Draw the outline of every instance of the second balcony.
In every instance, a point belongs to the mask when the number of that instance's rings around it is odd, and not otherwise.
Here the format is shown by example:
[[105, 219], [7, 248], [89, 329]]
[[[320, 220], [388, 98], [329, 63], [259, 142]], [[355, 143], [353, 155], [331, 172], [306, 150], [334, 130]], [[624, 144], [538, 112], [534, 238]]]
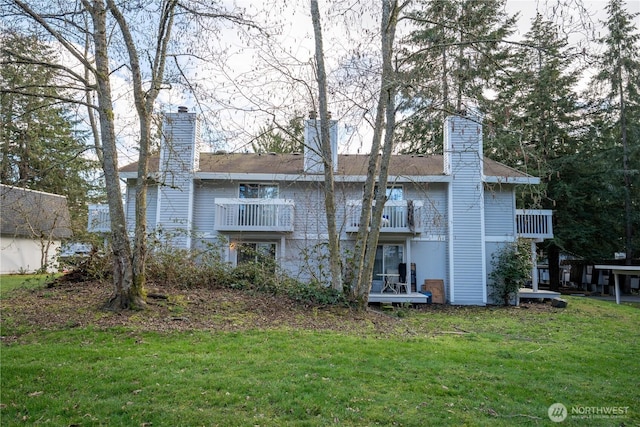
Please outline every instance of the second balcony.
[[216, 231], [239, 232], [292, 232], [294, 229], [293, 218], [294, 220], [294, 204], [293, 200], [277, 199], [222, 198], [216, 198], [214, 202], [216, 208], [215, 227]]

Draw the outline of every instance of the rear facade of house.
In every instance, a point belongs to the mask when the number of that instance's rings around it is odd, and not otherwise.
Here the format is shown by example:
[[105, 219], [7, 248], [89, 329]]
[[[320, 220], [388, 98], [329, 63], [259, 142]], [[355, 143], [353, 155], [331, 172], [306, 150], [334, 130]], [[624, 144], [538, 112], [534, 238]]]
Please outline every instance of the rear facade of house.
[[[273, 258], [290, 275], [301, 280], [326, 279], [327, 231], [324, 207], [324, 174], [318, 147], [319, 121], [308, 119], [305, 125], [305, 152], [292, 154], [218, 153], [201, 152], [200, 127], [197, 115], [182, 109], [166, 115], [163, 131], [164, 136], [160, 154], [150, 161], [150, 175], [156, 184], [149, 186], [147, 217], [150, 230], [156, 228], [178, 248], [198, 248], [213, 244], [221, 249], [226, 260], [235, 265], [264, 256]], [[426, 282], [442, 284], [444, 301], [453, 304], [483, 305], [490, 302], [487, 280], [492, 254], [503, 245], [517, 238], [515, 190], [517, 185], [537, 184], [540, 180], [483, 157], [482, 126], [478, 119], [470, 117], [450, 117], [445, 122], [444, 156], [394, 155], [391, 161], [387, 188], [375, 191], [385, 191], [386, 197], [369, 301], [426, 302], [426, 297], [420, 292]], [[331, 132], [338, 226], [343, 250], [353, 246], [358, 228], [368, 160], [368, 155], [337, 155], [338, 124], [332, 121]], [[127, 180], [127, 222], [132, 231], [134, 223], [136, 163], [121, 168], [121, 176]], [[408, 282], [406, 286], [383, 292], [388, 279]]]

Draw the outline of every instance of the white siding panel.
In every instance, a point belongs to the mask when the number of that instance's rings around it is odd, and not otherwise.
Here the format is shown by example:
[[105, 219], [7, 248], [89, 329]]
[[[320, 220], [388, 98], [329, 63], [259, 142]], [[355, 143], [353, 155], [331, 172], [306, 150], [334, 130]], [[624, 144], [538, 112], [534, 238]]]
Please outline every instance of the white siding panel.
[[[135, 219], [136, 197], [135, 180], [131, 179], [127, 183], [125, 198], [125, 207], [126, 223], [128, 232], [133, 233], [135, 229]], [[158, 186], [152, 185], [147, 187], [147, 206], [146, 210], [147, 230], [148, 232], [153, 230], [156, 226], [158, 191]]]
[[408, 262], [416, 264], [416, 279], [417, 291], [420, 291], [422, 285], [426, 279], [442, 279], [446, 283], [448, 282], [447, 242], [423, 241], [418, 241], [411, 244], [411, 260]]
[[171, 239], [175, 247], [190, 248], [191, 242], [194, 191], [193, 172], [198, 169], [200, 144], [199, 139], [199, 123], [195, 113], [173, 113], [166, 115], [163, 131], [163, 140], [160, 159], [160, 164], [162, 185], [159, 190], [158, 205], [158, 226], [172, 234]]
[[135, 192], [136, 194], [135, 185], [135, 180], [131, 179], [127, 181], [127, 185], [125, 199], [125, 218], [127, 230], [130, 233], [134, 232], [135, 226]]
[[209, 236], [215, 235], [215, 205], [214, 201], [216, 197], [223, 197], [224, 188], [218, 187], [212, 182], [203, 182], [195, 185], [194, 193], [193, 229], [198, 235]]
[[295, 221], [293, 239], [315, 239], [319, 236], [326, 235], [326, 218], [324, 206], [324, 192], [322, 183], [302, 182], [304, 183], [296, 183], [286, 187], [283, 197], [295, 201], [294, 215]]
[[158, 193], [158, 185], [149, 186], [147, 190], [147, 214], [146, 212], [148, 230], [152, 230], [156, 228], [157, 215]]
[[485, 234], [488, 238], [493, 237], [497, 238], [504, 237], [511, 237], [515, 236], [515, 220], [514, 216], [515, 212], [513, 187], [509, 186], [501, 186], [499, 187], [491, 187], [485, 188]]
[[[320, 128], [320, 120], [309, 119], [305, 121], [304, 135], [305, 133], [304, 160], [304, 169], [306, 173], [320, 174], [324, 173], [324, 164], [321, 153]], [[336, 120], [330, 120], [329, 129], [330, 138], [332, 153], [332, 161], [334, 172], [338, 169], [338, 149], [337, 145], [338, 137], [338, 126]]]
[[172, 232], [177, 234], [173, 240], [174, 244], [178, 247], [188, 248], [189, 236], [188, 234], [191, 229], [191, 203], [193, 183], [191, 177], [185, 177], [185, 179], [179, 180], [174, 180], [175, 188], [164, 186], [160, 189], [160, 204], [158, 225], [168, 232]]
[[[0, 274], [13, 274], [27, 272], [35, 272], [43, 267], [42, 262], [42, 246], [38, 240], [9, 235], [4, 235], [0, 237], [0, 246], [2, 249], [0, 257]], [[57, 271], [57, 256], [61, 247], [61, 241], [56, 240], [51, 242], [48, 253], [48, 257], [45, 263], [48, 271]]]

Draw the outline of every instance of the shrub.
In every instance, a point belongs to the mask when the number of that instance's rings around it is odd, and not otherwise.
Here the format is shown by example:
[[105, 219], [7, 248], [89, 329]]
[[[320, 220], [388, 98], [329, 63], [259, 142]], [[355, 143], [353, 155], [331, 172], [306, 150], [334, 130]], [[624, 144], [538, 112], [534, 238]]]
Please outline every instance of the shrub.
[[530, 245], [528, 241], [523, 239], [518, 239], [517, 241], [507, 244], [492, 256], [492, 262], [493, 270], [488, 277], [492, 280], [492, 295], [497, 301], [502, 301], [504, 305], [509, 305], [511, 300], [516, 296], [519, 289], [524, 286], [531, 276], [533, 265], [530, 252]]
[[178, 249], [159, 242], [150, 246], [146, 272], [148, 280], [186, 288], [203, 286], [236, 289], [285, 296], [302, 304], [323, 305], [345, 304], [346, 300], [341, 293], [316, 282], [302, 283], [290, 277], [280, 269], [274, 259], [258, 252], [253, 253], [250, 249], [244, 249], [244, 255], [249, 259], [255, 259], [234, 267], [222, 259], [222, 249], [226, 243], [208, 244], [197, 250]]

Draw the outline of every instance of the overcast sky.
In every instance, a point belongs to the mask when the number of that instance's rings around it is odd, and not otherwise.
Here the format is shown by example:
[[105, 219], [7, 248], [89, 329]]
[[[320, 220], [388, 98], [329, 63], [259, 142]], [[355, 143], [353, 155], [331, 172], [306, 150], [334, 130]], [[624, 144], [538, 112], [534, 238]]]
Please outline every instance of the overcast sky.
[[[267, 68], [257, 59], [258, 55], [265, 56], [264, 50], [246, 47], [233, 28], [220, 33], [230, 53], [224, 65], [218, 64], [207, 70], [202, 65], [198, 71], [202, 85], [209, 85], [221, 101], [213, 103], [207, 115], [209, 119], [215, 115], [222, 132], [236, 133], [237, 139], [226, 146], [213, 147], [241, 151], [247, 148], [251, 132], [269, 119], [257, 104], [272, 102], [270, 110], [291, 112], [290, 106], [308, 95], [301, 89], [293, 89], [287, 86], [283, 79], [272, 74], [267, 78]], [[312, 29], [308, 0], [282, 2], [276, 1], [269, 5], [263, 1], [238, 0], [237, 4], [280, 30], [280, 35], [271, 39], [272, 46], [279, 46], [279, 59], [291, 59], [286, 65], [294, 64], [293, 57], [302, 64], [290, 65], [294, 73], [301, 73], [297, 77], [312, 79], [312, 67], [308, 65], [313, 55], [313, 44]], [[365, 30], [378, 31], [375, 19], [364, 14], [354, 14], [345, 20], [335, 16], [335, 12], [320, 0], [321, 12], [330, 16], [323, 21], [328, 72], [337, 65], [338, 57], [343, 57], [348, 49], [353, 48], [354, 41], [365, 37]], [[572, 26], [577, 28], [581, 19], [591, 20], [594, 25], [606, 18], [605, 7], [608, 1], [596, 0], [563, 0], [568, 5], [561, 14], [556, 13], [557, 22], [568, 29]], [[509, 15], [520, 12], [520, 22], [514, 38], [519, 40], [529, 29], [530, 22], [537, 12], [547, 17], [556, 0], [507, 0], [506, 10]], [[160, 97], [164, 109], [175, 111], [178, 105], [187, 105], [191, 107], [195, 104], [194, 98], [176, 89], [163, 92]], [[350, 140], [342, 149], [351, 152], [366, 149], [367, 136]], [[127, 106], [126, 87], [124, 81], [121, 89], [123, 94], [117, 109], [123, 117], [132, 114], [132, 109]], [[122, 130], [123, 154], [133, 161], [138, 152], [125, 148], [132, 139]], [[640, 12], [640, 0], [627, 0], [627, 11]], [[572, 28], [572, 43], [584, 43], [584, 32], [574, 32]], [[333, 105], [330, 109], [338, 116], [345, 113], [340, 106]], [[583, 5], [590, 16], [578, 13], [579, 5]], [[224, 67], [224, 77], [217, 67]]]

